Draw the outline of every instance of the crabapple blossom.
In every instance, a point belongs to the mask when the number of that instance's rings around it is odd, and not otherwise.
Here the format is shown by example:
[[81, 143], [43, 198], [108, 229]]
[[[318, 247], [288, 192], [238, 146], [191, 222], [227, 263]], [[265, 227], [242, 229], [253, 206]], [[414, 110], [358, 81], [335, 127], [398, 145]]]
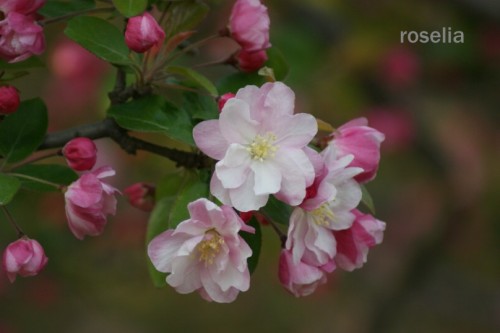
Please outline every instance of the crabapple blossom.
[[318, 267], [306, 263], [302, 261], [295, 262], [292, 257], [293, 255], [289, 250], [283, 249], [281, 252], [279, 260], [279, 267], [278, 276], [282, 286], [296, 297], [307, 296], [313, 293], [319, 285], [326, 283], [327, 280], [325, 271]]
[[97, 147], [93, 141], [85, 137], [79, 137], [71, 140], [63, 147], [62, 152], [69, 166], [73, 169], [77, 171], [82, 171], [89, 170], [93, 168], [96, 162], [97, 156]]
[[334, 149], [339, 157], [345, 156], [350, 154], [354, 155], [354, 159], [351, 164], [351, 166], [363, 168], [363, 172], [356, 176], [356, 180], [361, 183], [365, 183], [373, 179], [376, 175], [378, 169], [380, 157], [380, 146], [385, 137], [384, 134], [373, 128], [368, 126], [368, 121], [364, 118], [358, 118], [348, 122], [340, 127], [332, 134], [333, 138], [328, 145]]
[[248, 245], [239, 235], [239, 231], [254, 232], [253, 228], [246, 225], [232, 208], [224, 205], [219, 207], [207, 199], [201, 198], [189, 204], [188, 209], [190, 218], [180, 223], [175, 230], [168, 230], [155, 237], [148, 245], [148, 254], [156, 269], [161, 272], [170, 273], [165, 280], [181, 294], [197, 291], [205, 300], [226, 303], [234, 301], [240, 291], [245, 291], [249, 289], [250, 276], [246, 259], [252, 255], [252, 251]]
[[270, 21], [267, 9], [259, 0], [237, 0], [233, 6], [229, 21], [229, 28], [231, 36], [242, 48], [245, 52], [254, 52], [264, 50], [270, 47], [269, 38], [269, 31]]
[[0, 57], [11, 63], [22, 61], [33, 55], [38, 55], [44, 52], [45, 46], [43, 31], [42, 27], [37, 24], [32, 18], [15, 12], [9, 12], [4, 20], [0, 21]]
[[152, 211], [155, 205], [155, 200], [154, 196], [155, 192], [155, 186], [153, 185], [142, 182], [138, 182], [126, 188], [123, 192], [127, 197], [130, 204], [135, 207], [141, 210], [148, 212]]
[[15, 12], [21, 14], [28, 15], [33, 13], [43, 6], [47, 0], [2, 0], [0, 3], [0, 12], [7, 14], [10, 12]]
[[146, 12], [141, 15], [132, 17], [128, 21], [125, 33], [125, 40], [128, 47], [135, 52], [142, 53], [147, 51], [154, 46], [161, 44], [165, 37], [165, 33], [151, 14]]
[[224, 106], [218, 120], [210, 120], [199, 123], [193, 130], [193, 137], [198, 147], [210, 157], [218, 160], [211, 182], [211, 193], [223, 203], [230, 205], [241, 211], [257, 210], [265, 205], [270, 194], [291, 205], [299, 205], [305, 197], [307, 186], [311, 185], [314, 179], [314, 169], [304, 149], [317, 132], [317, 123], [315, 118], [308, 114], [293, 114], [294, 104], [294, 92], [282, 82], [265, 83], [262, 87], [248, 86], [239, 90], [234, 98], [229, 99]]
[[48, 260], [46, 256], [43, 248], [38, 241], [28, 238], [25, 236], [8, 245], [3, 254], [2, 263], [3, 268], [10, 282], [14, 282], [17, 274], [24, 277], [37, 275], [45, 266]]
[[372, 215], [363, 213], [356, 209], [352, 211], [356, 218], [352, 226], [348, 229], [333, 232], [334, 236], [337, 241], [337, 252], [335, 259], [336, 264], [341, 268], [347, 271], [351, 271], [362, 266], [367, 260], [369, 248], [381, 243], [383, 239], [383, 234], [386, 224], [379, 220], [375, 219]]
[[333, 259], [336, 253], [336, 241], [331, 231], [347, 229], [354, 223], [355, 216], [351, 211], [358, 205], [361, 199], [361, 190], [359, 185], [353, 178], [363, 170], [355, 167], [348, 167], [354, 156], [350, 155], [337, 159], [333, 150], [328, 149], [322, 154], [323, 160], [323, 166], [312, 159], [315, 166], [316, 176], [315, 182], [308, 190], [308, 196], [300, 206], [294, 209], [290, 218], [286, 248], [292, 252], [294, 263], [297, 264], [301, 260], [307, 263], [318, 267], [326, 264]]
[[262, 50], [253, 52], [249, 52], [244, 50], [240, 50], [235, 56], [235, 59], [237, 63], [239, 69], [244, 72], [252, 72], [256, 71], [261, 68], [268, 59], [266, 51]]
[[76, 181], [69, 185], [65, 193], [66, 209], [66, 213], [69, 227], [76, 238], [83, 239], [85, 235], [96, 236], [102, 233], [106, 222], [106, 215], [114, 215], [116, 211], [116, 201], [115, 194], [120, 192], [118, 190], [101, 180], [101, 179], [115, 175], [115, 171], [111, 167], [107, 166], [84, 174]]
[[18, 108], [20, 103], [20, 99], [18, 91], [15, 87], [11, 86], [0, 86], [0, 115], [4, 115], [14, 113]]

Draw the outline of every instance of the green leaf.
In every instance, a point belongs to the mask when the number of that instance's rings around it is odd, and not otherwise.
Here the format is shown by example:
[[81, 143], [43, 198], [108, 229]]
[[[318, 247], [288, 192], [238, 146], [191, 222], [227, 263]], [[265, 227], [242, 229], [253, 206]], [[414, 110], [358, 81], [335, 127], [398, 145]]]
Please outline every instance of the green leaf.
[[145, 10], [147, 6], [147, 0], [112, 0], [113, 3], [119, 12], [123, 14], [124, 16], [129, 17], [138, 15], [145, 11]]
[[271, 47], [271, 48], [267, 50], [268, 60], [265, 64], [265, 66], [273, 69], [274, 74], [277, 81], [284, 81], [289, 73], [289, 67], [282, 53], [279, 49], [275, 47]]
[[217, 97], [218, 93], [217, 89], [211, 81], [207, 78], [198, 72], [186, 67], [176, 66], [167, 67], [167, 71], [170, 73], [180, 75], [186, 78], [188, 83], [194, 84], [194, 85], [202, 88], [209, 92], [213, 97]]
[[219, 116], [219, 110], [214, 98], [210, 96], [202, 95], [196, 93], [190, 92], [184, 92], [183, 95], [183, 109], [194, 119], [202, 120], [217, 119]]
[[126, 65], [131, 63], [129, 56], [129, 50], [124, 39], [124, 35], [117, 27], [106, 21], [97, 17], [83, 16], [79, 16], [70, 20], [64, 32], [70, 38], [97, 56], [106, 61], [116, 64]]
[[[52, 164], [30, 164], [16, 168], [13, 172], [44, 180], [62, 185], [68, 185], [77, 180], [78, 176], [72, 169], [64, 165]], [[58, 189], [52, 186], [23, 178], [20, 178], [23, 187], [27, 189], [39, 191], [59, 191]]]
[[65, 1], [50, 0], [41, 8], [37, 12], [47, 18], [59, 17], [72, 13], [90, 9], [95, 8], [95, 1], [93, 0]]
[[265, 78], [255, 73], [248, 73], [238, 72], [222, 78], [217, 83], [218, 90], [221, 95], [229, 92], [236, 93], [240, 89], [248, 85], [253, 85], [260, 86], [266, 82]]
[[241, 232], [240, 236], [245, 240], [252, 250], [252, 256], [248, 258], [247, 262], [250, 273], [251, 274], [254, 272], [259, 260], [261, 249], [262, 239], [262, 235], [261, 228], [260, 224], [254, 216], [247, 224], [255, 228], [255, 233], [253, 234], [246, 232]]
[[21, 184], [20, 182], [17, 178], [4, 174], [0, 173], [0, 205], [5, 205], [9, 203], [13, 198], [19, 189]]
[[45, 66], [41, 60], [37, 57], [31, 57], [28, 59], [20, 62], [14, 63], [9, 63], [3, 60], [0, 60], [0, 69], [3, 70], [20, 70], [36, 68], [41, 68]]
[[372, 197], [371, 196], [367, 189], [364, 185], [359, 185], [361, 186], [362, 194], [362, 198], [361, 200], [364, 205], [369, 209], [372, 214], [375, 214], [375, 208]]
[[[149, 220], [146, 241], [146, 247], [154, 237], [169, 229], [173, 229], [181, 222], [189, 218], [187, 207], [189, 203], [195, 200], [208, 195], [208, 183], [201, 180], [198, 173], [186, 170], [185, 171], [172, 173], [166, 176], [160, 183], [157, 189], [157, 202]], [[150, 275], [155, 286], [160, 287], [165, 285], [165, 274], [157, 271], [148, 259]]]
[[270, 196], [267, 204], [261, 210], [265, 216], [280, 224], [288, 225], [289, 223], [290, 216], [292, 212], [292, 207], [280, 201], [273, 196]]
[[191, 30], [200, 24], [201, 22], [206, 16], [209, 10], [209, 6], [206, 5], [203, 1], [197, 0], [187, 0], [181, 1], [173, 2], [171, 6], [171, 17], [175, 18], [175, 27], [171, 34], [174, 35], [180, 32]]
[[22, 102], [17, 112], [6, 117], [0, 124], [0, 153], [6, 160], [6, 162], [17, 162], [29, 156], [43, 141], [47, 128], [47, 111], [42, 99], [32, 99]]
[[139, 99], [133, 100], [125, 104], [121, 104], [113, 106], [108, 110], [108, 115], [112, 117], [117, 121], [119, 125], [129, 130], [143, 132], [155, 132], [162, 133], [176, 140], [190, 145], [194, 145], [194, 140], [192, 136], [193, 125], [189, 116], [184, 110], [169, 103], [162, 97], [155, 95], [151, 95]]

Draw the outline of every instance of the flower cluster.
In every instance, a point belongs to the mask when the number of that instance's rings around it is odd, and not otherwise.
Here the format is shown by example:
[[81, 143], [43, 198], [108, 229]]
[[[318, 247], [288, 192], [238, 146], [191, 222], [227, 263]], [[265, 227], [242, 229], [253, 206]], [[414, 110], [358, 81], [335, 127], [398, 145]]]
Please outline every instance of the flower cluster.
[[44, 52], [45, 46], [45, 41], [43, 33], [43, 29], [36, 21], [36, 11], [45, 4], [45, 0], [5, 0], [0, 3], [0, 58], [6, 60], [11, 63], [18, 62], [26, 59], [33, 55], [38, 55]]
[[[222, 250], [226, 240], [221, 235], [238, 233], [239, 228], [231, 227], [231, 223], [216, 224], [229, 219], [240, 221], [232, 208], [243, 213], [255, 211], [265, 207], [271, 195], [293, 208], [286, 239], [280, 258], [279, 277], [283, 286], [296, 296], [306, 296], [327, 280], [326, 275], [337, 267], [348, 270], [361, 267], [366, 260], [368, 249], [381, 242], [385, 223], [357, 210], [362, 197], [360, 184], [373, 179], [378, 171], [380, 143], [385, 139], [383, 134], [368, 126], [363, 118], [349, 122], [330, 135], [327, 147], [319, 153], [308, 146], [318, 131], [316, 118], [307, 114], [294, 114], [294, 92], [280, 81], [259, 86], [247, 86], [225, 100], [218, 119], [203, 121], [194, 127], [193, 136], [200, 150], [217, 161], [210, 183], [211, 193], [223, 204], [222, 209], [203, 199], [189, 205], [191, 219], [183, 222], [174, 230], [168, 230], [154, 239], [149, 246], [149, 256], [159, 271], [170, 273], [166, 281], [183, 294], [197, 289], [204, 298], [221, 302], [232, 301], [238, 292], [248, 289], [246, 275], [243, 284], [242, 272], [224, 264], [228, 261], [241, 268], [246, 268], [247, 246], [243, 252], [237, 247]], [[225, 279], [232, 275], [232, 284]], [[207, 289], [215, 294], [207, 294]], [[222, 290], [225, 296], [219, 297]]]

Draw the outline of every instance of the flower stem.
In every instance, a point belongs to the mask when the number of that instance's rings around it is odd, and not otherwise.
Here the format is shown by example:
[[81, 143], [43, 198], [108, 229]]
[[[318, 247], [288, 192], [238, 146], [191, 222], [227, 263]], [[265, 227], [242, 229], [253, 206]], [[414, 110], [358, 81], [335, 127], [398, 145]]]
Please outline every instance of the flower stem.
[[47, 185], [52, 186], [60, 190], [61, 190], [65, 187], [64, 186], [56, 183], [45, 180], [38, 178], [22, 174], [14, 173], [8, 173], [9, 175], [14, 176], [20, 178], [22, 178], [36, 182]]
[[59, 149], [60, 150], [50, 152], [45, 154], [37, 155], [39, 156], [34, 156], [11, 167], [10, 170], [14, 170], [22, 166], [36, 162], [44, 159], [62, 155], [62, 151]]
[[284, 232], [280, 229], [278, 227], [274, 221], [268, 216], [260, 212], [265, 218], [269, 223], [278, 236], [279, 236], [281, 244], [281, 248], [285, 248], [286, 243], [287, 239], [287, 235], [283, 233]]
[[13, 227], [16, 231], [19, 239], [20, 238], [23, 237], [25, 234], [19, 225], [17, 224], [5, 205], [0, 205], [0, 207], [4, 213], [6, 217], [9, 222]]

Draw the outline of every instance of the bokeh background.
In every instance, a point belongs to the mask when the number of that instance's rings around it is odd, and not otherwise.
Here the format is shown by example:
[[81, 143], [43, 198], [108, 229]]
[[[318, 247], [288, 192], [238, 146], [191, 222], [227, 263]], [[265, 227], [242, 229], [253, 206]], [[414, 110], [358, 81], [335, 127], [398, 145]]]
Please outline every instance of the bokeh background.
[[[281, 288], [277, 276], [279, 241], [271, 229], [265, 227], [262, 255], [248, 292], [242, 293], [234, 303], [227, 305], [206, 303], [197, 294], [180, 295], [170, 288], [156, 289], [149, 280], [144, 244], [148, 215], [129, 206], [124, 198], [119, 201], [119, 213], [110, 220], [102, 236], [78, 241], [69, 233], [64, 213], [64, 201], [61, 194], [23, 193], [12, 206], [13, 214], [31, 237], [40, 240], [50, 260], [46, 269], [36, 278], [20, 278], [10, 285], [2, 271], [0, 278], [0, 332], [263, 332], [420, 332], [487, 333], [500, 332], [500, 134], [499, 130], [500, 74], [500, 2], [489, 0], [398, 1], [268, 0], [271, 22], [271, 41], [284, 55], [291, 67], [286, 82], [297, 93], [296, 106], [298, 112], [310, 112], [337, 127], [353, 117], [366, 116], [373, 126], [386, 134], [378, 177], [367, 186], [375, 201], [378, 219], [388, 222], [384, 242], [370, 251], [368, 263], [361, 269], [350, 273], [338, 271], [312, 296], [296, 299]], [[63, 23], [45, 28], [49, 47], [43, 58], [47, 68], [35, 69], [29, 77], [14, 81], [24, 99], [42, 95], [49, 108], [51, 131], [102, 119], [107, 105], [106, 92], [112, 89], [114, 70], [62, 37]], [[146, 153], [128, 156], [113, 143], [104, 139], [99, 141], [99, 164], [111, 164], [119, 173], [112, 183], [122, 189], [137, 181], [157, 182], [174, 168], [173, 163]], [[400, 43], [400, 31], [441, 31], [444, 26], [464, 33], [464, 44]], [[225, 26], [232, 1], [208, 1], [214, 9], [200, 30], [200, 37]], [[217, 58], [234, 48], [230, 41], [221, 40], [202, 48], [193, 63]], [[0, 227], [0, 243], [3, 248], [16, 237], [2, 216]], [[203, 71], [215, 80], [236, 70], [220, 66]], [[149, 137], [164, 145], [176, 146], [162, 137]]]

